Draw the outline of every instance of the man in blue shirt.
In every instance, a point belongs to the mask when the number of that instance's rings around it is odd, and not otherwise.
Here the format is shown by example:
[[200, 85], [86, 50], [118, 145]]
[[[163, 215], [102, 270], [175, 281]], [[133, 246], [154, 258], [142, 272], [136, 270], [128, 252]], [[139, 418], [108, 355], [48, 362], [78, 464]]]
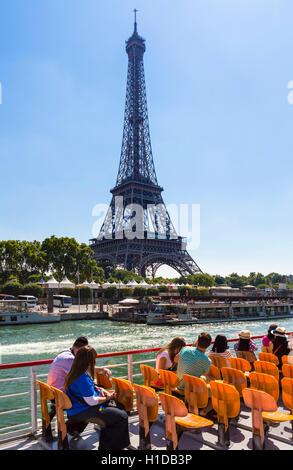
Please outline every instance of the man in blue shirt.
[[179, 354], [179, 358], [177, 370], [177, 374], [180, 380], [180, 384], [178, 389], [184, 391], [184, 387], [183, 376], [185, 374], [197, 377], [201, 377], [201, 376], [206, 374], [209, 370], [212, 362], [205, 354], [206, 350], [210, 345], [212, 341], [211, 336], [206, 332], [202, 332], [198, 337], [198, 339], [194, 346], [187, 346], [182, 349]]

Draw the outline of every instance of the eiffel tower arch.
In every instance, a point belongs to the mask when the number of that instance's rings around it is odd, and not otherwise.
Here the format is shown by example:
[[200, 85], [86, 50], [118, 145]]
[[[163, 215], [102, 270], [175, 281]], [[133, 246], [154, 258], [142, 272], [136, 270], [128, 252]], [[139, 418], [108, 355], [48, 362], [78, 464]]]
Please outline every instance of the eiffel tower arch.
[[149, 127], [143, 58], [146, 49], [144, 40], [137, 32], [137, 24], [135, 15], [134, 31], [131, 37], [126, 42], [126, 50], [128, 57], [128, 66], [125, 109], [122, 145], [118, 174], [115, 187], [111, 190], [112, 200], [98, 236], [90, 240], [90, 246], [94, 253], [93, 257], [98, 263], [104, 260], [112, 261], [117, 267], [133, 271], [142, 276], [154, 276], [158, 268], [163, 265], [168, 265], [184, 276], [197, 273], [202, 271], [187, 251], [185, 239], [177, 235], [162, 197], [163, 188], [158, 184], [153, 158]]

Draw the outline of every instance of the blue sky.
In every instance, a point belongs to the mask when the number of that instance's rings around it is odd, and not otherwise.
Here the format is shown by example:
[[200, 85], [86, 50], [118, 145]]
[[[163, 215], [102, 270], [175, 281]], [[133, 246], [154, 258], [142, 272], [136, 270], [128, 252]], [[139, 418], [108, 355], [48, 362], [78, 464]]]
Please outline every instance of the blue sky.
[[201, 246], [191, 253], [203, 271], [215, 274], [244, 273], [251, 271], [293, 273], [292, 237], [293, 233], [292, 202], [292, 140], [293, 106], [288, 103], [288, 82], [293, 79], [293, 4], [291, 0], [180, 0], [131, 0], [86, 0], [2, 0], [0, 10], [0, 81], [2, 85], [2, 102], [0, 106], [1, 206], [0, 239], [41, 240], [50, 235], [75, 237], [80, 242], [88, 242], [95, 219], [92, 215], [94, 204], [111, 202], [109, 190], [115, 185], [121, 148], [127, 65], [125, 42], [133, 31], [133, 7], [138, 9], [138, 31], [146, 40], [145, 68], [152, 147], [158, 180], [165, 190], [163, 196], [166, 203], [201, 204]]

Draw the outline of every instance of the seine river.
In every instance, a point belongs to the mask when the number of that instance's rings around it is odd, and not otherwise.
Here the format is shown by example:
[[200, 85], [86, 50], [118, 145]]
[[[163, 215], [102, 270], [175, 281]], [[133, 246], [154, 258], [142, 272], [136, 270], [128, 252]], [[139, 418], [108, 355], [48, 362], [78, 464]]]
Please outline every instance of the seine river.
[[[87, 336], [90, 344], [94, 347], [98, 354], [135, 349], [144, 349], [164, 346], [175, 336], [184, 337], [187, 343], [192, 343], [201, 331], [208, 331], [214, 339], [217, 334], [224, 334], [229, 338], [236, 338], [242, 329], [249, 329], [252, 335], [262, 335], [266, 333], [270, 324], [276, 320], [221, 323], [214, 323], [206, 325], [185, 325], [172, 327], [112, 322], [105, 320], [98, 320], [94, 321], [69, 321], [51, 324], [0, 327], [0, 351], [2, 363], [11, 363], [37, 360], [52, 359], [63, 349], [70, 347], [78, 336]], [[30, 421], [30, 414], [26, 411], [0, 416], [0, 434], [3, 427]], [[22, 381], [0, 383], [0, 396], [29, 390], [29, 379]], [[0, 411], [29, 406], [30, 395], [26, 395], [18, 398], [0, 399]], [[0, 379], [15, 377], [24, 377], [29, 375], [29, 368], [20, 369], [0, 370]], [[293, 319], [280, 319], [277, 324], [286, 328], [288, 332], [293, 332]], [[113, 369], [113, 375], [122, 376], [127, 375], [127, 368]], [[154, 354], [134, 356], [134, 361], [155, 358]], [[44, 374], [48, 372], [49, 366], [37, 366], [37, 374]], [[112, 358], [97, 361], [98, 365], [110, 365], [114, 363]], [[135, 374], [140, 372], [138, 364], [134, 368]], [[141, 384], [141, 378], [139, 377], [134, 380]], [[118, 358], [118, 362], [128, 362], [123, 359]], [[43, 376], [41, 380], [47, 380]], [[233, 348], [233, 342], [230, 347]]]

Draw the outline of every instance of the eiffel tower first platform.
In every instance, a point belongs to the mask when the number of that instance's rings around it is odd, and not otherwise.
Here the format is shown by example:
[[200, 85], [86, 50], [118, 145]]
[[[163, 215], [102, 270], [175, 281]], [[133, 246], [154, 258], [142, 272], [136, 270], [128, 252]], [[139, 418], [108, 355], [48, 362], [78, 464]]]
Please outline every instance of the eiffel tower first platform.
[[115, 187], [111, 191], [113, 197], [98, 237], [90, 240], [90, 246], [94, 253], [93, 258], [99, 263], [106, 260], [114, 263], [117, 267], [132, 271], [142, 276], [154, 276], [158, 268], [163, 265], [167, 265], [173, 268], [182, 276], [202, 272], [198, 266], [186, 250], [186, 243], [183, 238], [177, 235], [161, 195], [163, 188], [158, 185], [152, 153], [148, 117], [144, 70], [143, 58], [145, 50], [145, 40], [137, 34], [136, 10], [135, 13], [134, 33], [126, 42], [126, 51], [128, 55], [128, 68], [126, 98], [123, 137], [121, 155], [118, 175]]

